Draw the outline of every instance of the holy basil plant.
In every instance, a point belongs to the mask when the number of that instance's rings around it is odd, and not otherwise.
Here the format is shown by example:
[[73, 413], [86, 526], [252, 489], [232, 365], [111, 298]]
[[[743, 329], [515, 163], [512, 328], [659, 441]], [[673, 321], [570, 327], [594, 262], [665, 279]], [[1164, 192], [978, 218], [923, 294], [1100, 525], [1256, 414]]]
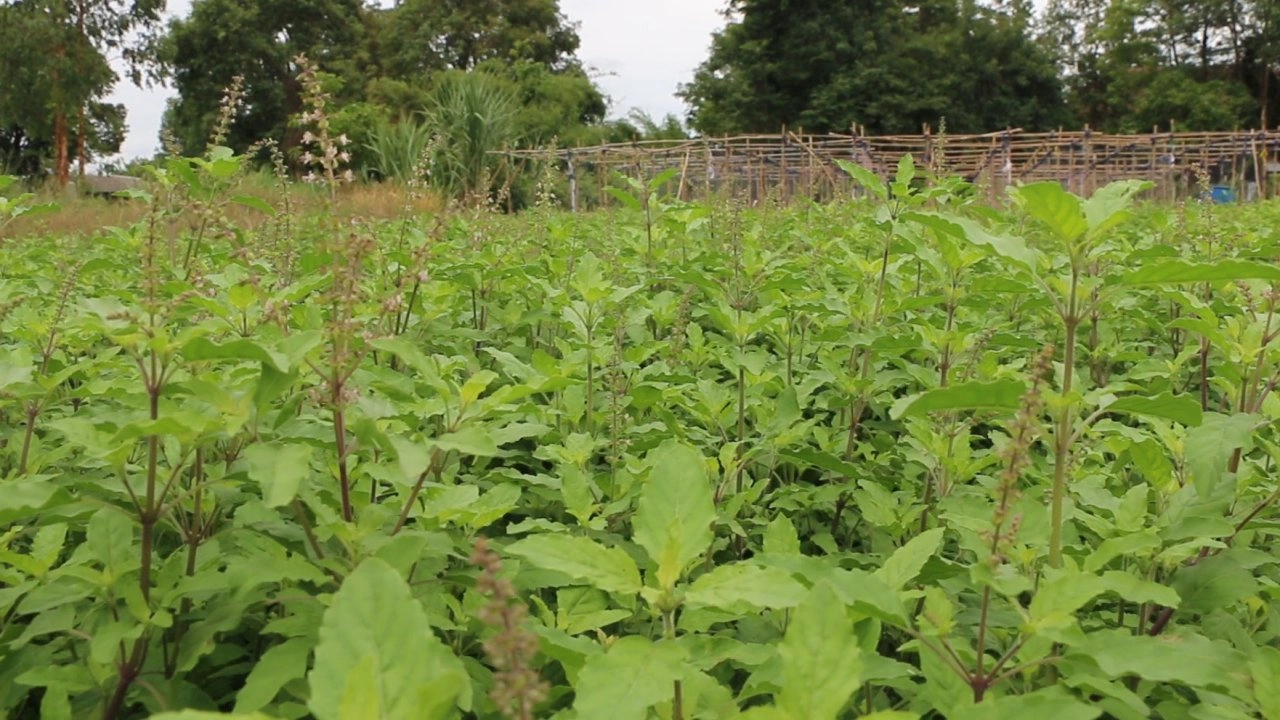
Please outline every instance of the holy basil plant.
[[1156, 207], [1142, 183], [1114, 183], [1083, 199], [1052, 183], [1014, 187], [995, 209], [964, 184], [903, 161], [890, 182], [850, 164], [865, 199], [792, 208], [687, 202], [662, 194], [669, 178], [627, 178], [612, 189], [624, 206], [613, 213], [503, 215], [481, 207], [377, 221], [344, 217], [335, 193], [288, 187], [267, 199], [245, 190], [243, 158], [216, 147], [204, 159], [168, 159], [133, 199], [142, 220], [87, 236], [18, 235], [0, 244], [0, 716], [16, 718], [418, 720], [461, 718], [836, 720], [846, 718], [1280, 719], [1280, 561], [1275, 549], [1280, 361], [1278, 205]]

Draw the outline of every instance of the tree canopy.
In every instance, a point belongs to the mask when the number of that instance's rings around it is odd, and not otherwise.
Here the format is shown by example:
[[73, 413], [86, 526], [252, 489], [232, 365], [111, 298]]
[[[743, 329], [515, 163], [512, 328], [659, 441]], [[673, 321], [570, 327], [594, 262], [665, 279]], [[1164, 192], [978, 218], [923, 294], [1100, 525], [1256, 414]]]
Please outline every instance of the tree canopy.
[[811, 0], [728, 0], [726, 27], [714, 37], [710, 55], [680, 92], [690, 106], [690, 124], [702, 133], [774, 132], [784, 125], [818, 131], [847, 131], [854, 122], [873, 132], [917, 132], [927, 123], [962, 132], [984, 132], [1013, 126], [1033, 130], [1088, 123], [1103, 130], [1135, 132], [1172, 124], [1184, 129], [1225, 129], [1258, 125], [1276, 117], [1275, 75], [1280, 59], [1280, 32], [1276, 21], [1280, 6], [1270, 0], [1051, 0], [1039, 19], [1025, 1], [980, 4], [971, 0], [869, 0], [854, 3]]

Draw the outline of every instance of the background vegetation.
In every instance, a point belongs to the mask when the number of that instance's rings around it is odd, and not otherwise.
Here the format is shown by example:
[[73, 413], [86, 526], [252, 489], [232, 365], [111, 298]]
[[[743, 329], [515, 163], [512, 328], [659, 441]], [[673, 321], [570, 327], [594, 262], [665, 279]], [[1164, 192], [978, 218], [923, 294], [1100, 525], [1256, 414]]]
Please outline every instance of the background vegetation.
[[[25, 175], [51, 174], [64, 183], [73, 167], [118, 151], [126, 126], [125, 109], [102, 101], [119, 78], [106, 59], [120, 55], [134, 80], [170, 79], [178, 93], [165, 115], [166, 152], [202, 153], [225, 89], [243, 75], [243, 104], [224, 144], [241, 153], [269, 139], [297, 169], [301, 129], [289, 123], [302, 106], [294, 57], [303, 53], [317, 61], [333, 103], [329, 110], [336, 132], [348, 135], [356, 172], [370, 178], [404, 178], [430, 145], [443, 190], [461, 194], [477, 181], [480, 147], [570, 145], [687, 133], [680, 121], [639, 116], [609, 120], [609, 102], [577, 57], [578, 29], [553, 0], [405, 0], [381, 7], [354, 0], [195, 0], [190, 15], [162, 25], [163, 0], [3, 0], [0, 11], [0, 170]], [[846, 2], [729, 0], [726, 28], [715, 36], [709, 56], [679, 93], [689, 103], [688, 131], [701, 133], [774, 132], [784, 125], [815, 131], [846, 131], [855, 123], [872, 132], [918, 132], [925, 123], [957, 132], [1090, 126], [1109, 131], [1149, 131], [1153, 126], [1211, 130], [1269, 125], [1278, 115], [1277, 71], [1280, 67], [1280, 10], [1269, 0], [1052, 0], [1037, 14], [1030, 3], [957, 0]], [[448, 118], [483, 118], [469, 129]]]

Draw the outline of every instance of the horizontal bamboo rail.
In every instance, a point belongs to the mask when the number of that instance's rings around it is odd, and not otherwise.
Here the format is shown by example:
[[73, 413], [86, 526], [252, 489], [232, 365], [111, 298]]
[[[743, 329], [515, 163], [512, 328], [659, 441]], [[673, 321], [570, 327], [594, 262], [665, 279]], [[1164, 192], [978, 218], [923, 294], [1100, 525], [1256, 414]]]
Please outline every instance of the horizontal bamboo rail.
[[[1172, 200], [1200, 193], [1206, 184], [1231, 186], [1242, 200], [1268, 196], [1268, 177], [1280, 177], [1280, 131], [1192, 132], [1154, 132], [1147, 134], [1111, 134], [1085, 130], [1030, 133], [1013, 129], [977, 135], [922, 134], [917, 135], [809, 134], [789, 132], [673, 140], [647, 140], [572, 148], [507, 150], [500, 153], [516, 163], [555, 162], [569, 174], [573, 205], [578, 205], [578, 189], [603, 188], [612, 172], [649, 179], [671, 169], [679, 173], [668, 190], [686, 198], [698, 195], [727, 194], [757, 201], [770, 197], [783, 201], [803, 197], [821, 200], [860, 192], [848, 176], [837, 168], [836, 159], [855, 163], [887, 179], [894, 174], [901, 158], [910, 153], [922, 175], [958, 176], [985, 189], [995, 200], [1011, 184], [1055, 179], [1082, 196], [1116, 179], [1144, 179], [1156, 182], [1156, 196]], [[597, 202], [606, 202], [607, 194], [599, 191]]]

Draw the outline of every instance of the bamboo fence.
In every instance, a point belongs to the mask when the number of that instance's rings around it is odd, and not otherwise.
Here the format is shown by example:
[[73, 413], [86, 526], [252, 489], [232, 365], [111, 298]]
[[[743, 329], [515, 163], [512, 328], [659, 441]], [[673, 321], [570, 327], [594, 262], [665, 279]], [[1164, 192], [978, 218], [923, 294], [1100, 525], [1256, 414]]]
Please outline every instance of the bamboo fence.
[[1268, 186], [1280, 176], [1280, 130], [1224, 132], [1154, 132], [1147, 134], [1109, 134], [1089, 130], [1028, 133], [1017, 129], [974, 135], [931, 134], [927, 129], [920, 135], [869, 136], [862, 133], [813, 135], [796, 132], [673, 140], [649, 140], [574, 148], [510, 150], [501, 153], [518, 165], [553, 162], [567, 175], [571, 206], [609, 203], [606, 188], [615, 172], [645, 180], [671, 170], [677, 171], [665, 190], [685, 199], [715, 195], [738, 197], [754, 203], [769, 199], [786, 202], [802, 198], [822, 200], [859, 194], [859, 189], [834, 162], [839, 159], [858, 164], [884, 178], [892, 177], [901, 158], [910, 153], [923, 175], [964, 177], [996, 201], [1010, 184], [1056, 179], [1071, 191], [1087, 196], [1111, 180], [1143, 179], [1155, 182], [1155, 196], [1172, 201], [1201, 194], [1206, 185], [1230, 187], [1239, 199], [1262, 199], [1274, 194]]

